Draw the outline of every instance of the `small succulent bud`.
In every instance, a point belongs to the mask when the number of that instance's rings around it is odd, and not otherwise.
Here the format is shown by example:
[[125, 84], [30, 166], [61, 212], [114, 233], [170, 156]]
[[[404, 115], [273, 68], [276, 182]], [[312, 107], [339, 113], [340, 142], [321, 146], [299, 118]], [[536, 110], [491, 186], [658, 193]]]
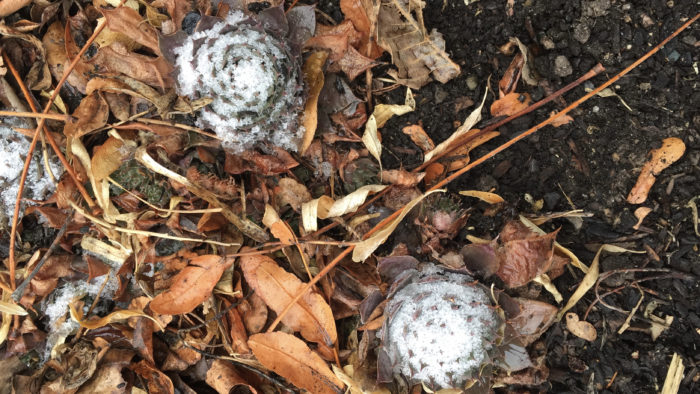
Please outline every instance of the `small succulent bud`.
[[433, 389], [452, 388], [463, 389], [478, 380], [483, 367], [491, 364], [497, 343], [502, 338], [503, 319], [491, 302], [486, 290], [467, 275], [441, 269], [431, 264], [426, 264], [422, 268], [405, 270], [395, 279], [385, 311], [385, 321], [380, 336], [382, 343], [379, 360], [381, 368], [388, 363], [394, 375], [403, 376], [412, 384], [423, 384]]
[[297, 126], [297, 118], [303, 103], [303, 88], [300, 71], [299, 58], [280, 30], [247, 16], [240, 11], [232, 11], [225, 19], [203, 16], [190, 36], [183, 32], [171, 37], [164, 37], [160, 44], [164, 52], [174, 64], [178, 93], [193, 99], [211, 97], [212, 103], [201, 110], [197, 125], [212, 129], [221, 137], [224, 148], [237, 153], [264, 141], [287, 149], [296, 150], [303, 129]]

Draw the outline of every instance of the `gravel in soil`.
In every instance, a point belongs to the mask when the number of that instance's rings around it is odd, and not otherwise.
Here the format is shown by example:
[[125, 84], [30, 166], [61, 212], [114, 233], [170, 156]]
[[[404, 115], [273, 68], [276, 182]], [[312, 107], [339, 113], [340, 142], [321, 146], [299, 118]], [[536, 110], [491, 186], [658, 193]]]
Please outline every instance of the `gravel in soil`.
[[[698, 69], [700, 26], [696, 23], [612, 87], [629, 108], [617, 97], [594, 97], [573, 112], [574, 122], [557, 128], [546, 128], [486, 162], [450, 185], [450, 191], [494, 188], [511, 206], [494, 217], [481, 217], [476, 209], [468, 222], [471, 234], [494, 236], [512, 213], [535, 213], [532, 201], [543, 200], [543, 211], [565, 211], [575, 207], [592, 214], [578, 228], [563, 218], [547, 225], [547, 231], [562, 227], [557, 240], [574, 251], [584, 262], [591, 263], [598, 244], [619, 242], [633, 249], [654, 251], [638, 255], [613, 255], [603, 259], [601, 271], [620, 270], [601, 286], [601, 292], [620, 288], [603, 301], [623, 311], [630, 311], [638, 303], [641, 292], [631, 281], [656, 274], [625, 274], [627, 268], [668, 268], [688, 276], [640, 282], [644, 298], [630, 328], [620, 335], [616, 332], [628, 315], [597, 304], [586, 318], [598, 330], [598, 339], [591, 344], [570, 334], [563, 323], [556, 324], [541, 338], [545, 343], [550, 377], [540, 390], [555, 392], [653, 392], [661, 389], [673, 352], [680, 354], [687, 369], [679, 392], [698, 391], [699, 334], [700, 318], [697, 276], [700, 272], [700, 238], [695, 234], [689, 201], [700, 193], [700, 95]], [[385, 168], [415, 168], [421, 161], [420, 155], [407, 153], [407, 148], [420, 152], [400, 130], [406, 125], [420, 123], [437, 143], [447, 138], [474, 108], [454, 109], [467, 98], [478, 103], [490, 78], [493, 88], [512, 60], [498, 51], [513, 36], [528, 46], [534, 58], [535, 71], [556, 91], [600, 62], [607, 71], [564, 96], [570, 102], [632, 63], [699, 11], [695, 1], [534, 0], [515, 3], [510, 17], [505, 2], [481, 0], [466, 6], [464, 1], [428, 0], [424, 11], [426, 27], [443, 33], [448, 53], [462, 68], [461, 75], [446, 84], [432, 83], [415, 92], [417, 111], [389, 121], [382, 131], [385, 152], [382, 158]], [[637, 231], [633, 205], [625, 201], [649, 152], [668, 137], [679, 137], [687, 145], [685, 156], [659, 176], [644, 206], [654, 209]], [[550, 104], [499, 129], [502, 136], [476, 149], [473, 159], [546, 118], [551, 110], [564, 108], [562, 103]], [[673, 323], [654, 341], [649, 334], [650, 317], [643, 317], [645, 308], [653, 309], [652, 316], [673, 316]], [[571, 271], [554, 282], [567, 300], [582, 278]], [[336, 1], [319, 1], [319, 8], [339, 22], [343, 18]], [[549, 94], [542, 86], [530, 87], [521, 82], [517, 91], [530, 93], [535, 101]], [[404, 88], [376, 97], [378, 102], [403, 103]], [[590, 291], [572, 311], [582, 317], [596, 296]], [[488, 118], [489, 99], [482, 115]]]

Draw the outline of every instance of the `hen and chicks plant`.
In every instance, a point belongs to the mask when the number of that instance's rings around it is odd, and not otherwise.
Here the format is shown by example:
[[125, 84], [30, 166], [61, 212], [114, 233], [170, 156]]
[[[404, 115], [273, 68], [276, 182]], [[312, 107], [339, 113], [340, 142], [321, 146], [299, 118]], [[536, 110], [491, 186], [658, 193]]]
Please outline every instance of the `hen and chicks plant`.
[[173, 36], [161, 38], [161, 48], [174, 66], [178, 93], [191, 99], [209, 98], [212, 102], [200, 111], [197, 122], [200, 127], [214, 130], [221, 139], [224, 148], [235, 153], [266, 143], [295, 151], [303, 131], [297, 120], [303, 104], [303, 87], [300, 66], [300, 54], [297, 36], [288, 36], [292, 28], [281, 10], [269, 9], [265, 18], [249, 16], [238, 10], [233, 10], [224, 18], [203, 16], [192, 33], [188, 35], [181, 31]]

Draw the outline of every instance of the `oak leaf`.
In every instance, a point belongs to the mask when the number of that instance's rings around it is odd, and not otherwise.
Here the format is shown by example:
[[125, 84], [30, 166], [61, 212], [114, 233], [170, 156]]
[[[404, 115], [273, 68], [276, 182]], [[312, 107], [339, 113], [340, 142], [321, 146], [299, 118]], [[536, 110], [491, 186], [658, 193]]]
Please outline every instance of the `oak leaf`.
[[150, 308], [153, 312], [161, 314], [178, 314], [191, 312], [211, 295], [213, 289], [227, 267], [233, 263], [233, 258], [210, 255], [202, 255], [191, 259], [188, 265], [175, 276], [173, 283], [169, 289], [158, 295], [151, 301]]
[[338, 394], [343, 393], [344, 384], [333, 374], [324, 361], [301, 340], [292, 335], [281, 332], [271, 332], [273, 333], [256, 334], [250, 337], [248, 344], [256, 357], [263, 365], [288, 380], [295, 385], [312, 393], [327, 394]]

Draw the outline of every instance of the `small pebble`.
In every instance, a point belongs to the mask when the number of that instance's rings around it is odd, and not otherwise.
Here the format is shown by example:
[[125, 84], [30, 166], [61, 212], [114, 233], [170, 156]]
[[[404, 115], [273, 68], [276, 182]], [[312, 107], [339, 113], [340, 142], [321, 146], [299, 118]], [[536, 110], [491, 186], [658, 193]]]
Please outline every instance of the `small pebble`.
[[594, 106], [592, 109], [592, 110], [594, 113], [598, 113], [600, 109], [598, 106]]
[[472, 74], [473, 75], [469, 75], [466, 80], [467, 86], [469, 90], [474, 90], [477, 88], [478, 84], [478, 80], [476, 76]]
[[560, 55], [555, 58], [554, 65], [554, 74], [560, 77], [565, 77], [570, 75], [574, 72], [571, 64], [566, 56]]
[[590, 37], [591, 32], [589, 27], [587, 24], [583, 23], [579, 23], [574, 26], [573, 36], [574, 38], [575, 39], [582, 44], [587, 42]]
[[645, 13], [644, 12], [641, 16], [641, 23], [644, 28], [648, 28], [654, 25], [654, 21]]
[[556, 46], [553, 40], [547, 36], [543, 36], [540, 41], [543, 47], [547, 50], [551, 50], [555, 48]]
[[677, 61], [680, 57], [680, 53], [679, 53], [675, 50], [673, 50], [668, 56], [668, 58], [669, 62], [673, 63]]

